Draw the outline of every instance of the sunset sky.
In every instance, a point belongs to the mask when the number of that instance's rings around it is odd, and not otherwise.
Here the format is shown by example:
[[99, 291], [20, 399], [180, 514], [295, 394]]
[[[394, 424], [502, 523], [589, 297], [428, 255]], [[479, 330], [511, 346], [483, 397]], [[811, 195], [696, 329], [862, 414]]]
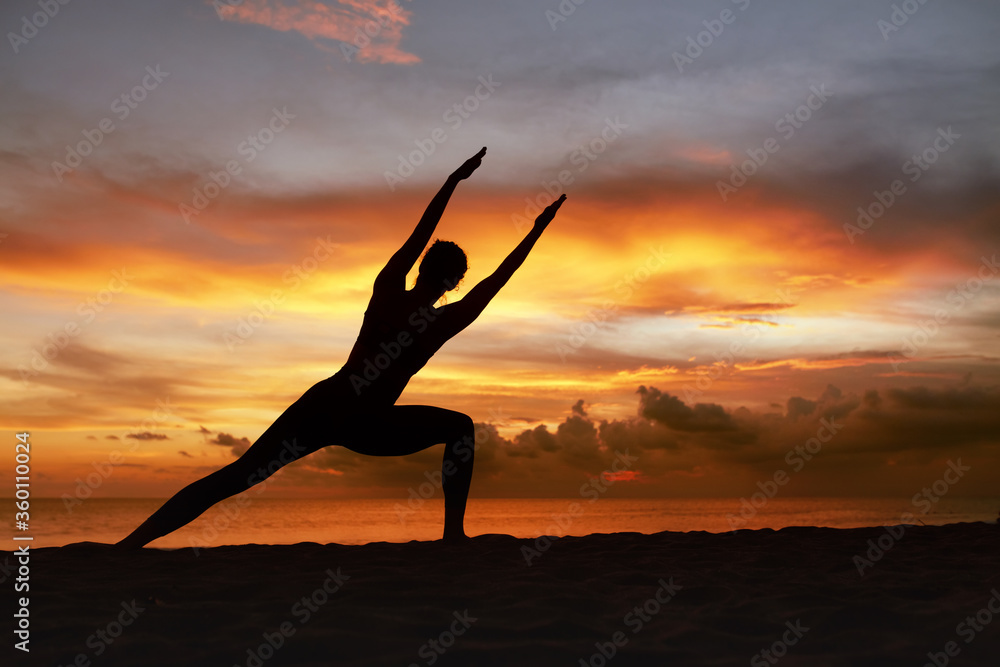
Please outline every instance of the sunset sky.
[[[570, 497], [627, 449], [636, 460], [614, 485], [617, 497], [747, 496], [780, 469], [791, 474], [783, 495], [911, 496], [942, 477], [950, 459], [972, 467], [951, 492], [958, 496], [996, 493], [1000, 473], [1000, 4], [848, 0], [826, 3], [746, 0], [617, 2], [382, 0], [68, 3], [49, 18], [34, 0], [2, 3], [0, 166], [0, 420], [6, 433], [31, 432], [34, 494], [72, 495], [90, 474], [95, 497], [166, 496], [234, 458], [312, 384], [338, 371], [355, 340], [377, 271], [404, 240], [447, 175], [484, 145], [489, 152], [473, 178], [460, 185], [435, 235], [463, 246], [471, 267], [453, 302], [494, 269], [521, 239], [540, 207], [565, 190], [569, 198], [524, 265], [476, 323], [447, 345], [410, 383], [400, 403], [436, 405], [469, 413], [482, 434], [472, 495]], [[441, 446], [404, 459], [368, 459], [334, 446], [283, 470], [268, 492], [275, 496], [402, 497], [440, 465]], [[815, 436], [824, 444], [808, 461], [794, 452]]]

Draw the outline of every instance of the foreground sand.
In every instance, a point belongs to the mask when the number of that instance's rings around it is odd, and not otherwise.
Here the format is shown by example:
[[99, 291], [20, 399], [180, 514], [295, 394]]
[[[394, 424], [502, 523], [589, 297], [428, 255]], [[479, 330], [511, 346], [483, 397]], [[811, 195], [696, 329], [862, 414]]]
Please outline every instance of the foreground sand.
[[[1000, 584], [1000, 526], [978, 523], [909, 528], [895, 541], [883, 528], [849, 529], [796, 528], [728, 533], [625, 533], [553, 539], [551, 544], [486, 534], [457, 549], [438, 542], [354, 546], [303, 544], [287, 546], [246, 545], [202, 550], [116, 552], [100, 544], [34, 550], [31, 563], [32, 651], [3, 664], [78, 665], [401, 665], [912, 665], [931, 664], [928, 653], [959, 667], [1000, 664], [1000, 615], [987, 607]], [[855, 558], [872, 547], [889, 549], [860, 576]], [[524, 550], [538, 548], [529, 567]], [[1000, 592], [992, 608], [1000, 612]]]

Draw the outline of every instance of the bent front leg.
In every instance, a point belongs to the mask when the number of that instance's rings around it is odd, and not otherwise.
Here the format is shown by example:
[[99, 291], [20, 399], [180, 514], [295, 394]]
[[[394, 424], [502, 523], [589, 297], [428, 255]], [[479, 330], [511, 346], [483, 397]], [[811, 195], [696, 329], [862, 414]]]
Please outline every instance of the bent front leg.
[[464, 539], [464, 518], [474, 465], [475, 433], [473, 420], [463, 413], [431, 406], [391, 406], [387, 411], [365, 416], [352, 435], [339, 443], [357, 453], [376, 456], [405, 456], [444, 442], [445, 448], [442, 464], [442, 487], [445, 499], [445, 516], [444, 539]]

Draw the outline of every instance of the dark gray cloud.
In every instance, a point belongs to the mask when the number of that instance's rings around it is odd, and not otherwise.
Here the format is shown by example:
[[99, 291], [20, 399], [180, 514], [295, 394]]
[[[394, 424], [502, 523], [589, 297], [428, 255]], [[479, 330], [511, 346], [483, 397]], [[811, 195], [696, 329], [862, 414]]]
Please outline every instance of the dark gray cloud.
[[[978, 489], [985, 490], [996, 476], [995, 452], [1000, 430], [1000, 386], [913, 387], [908, 389], [870, 389], [857, 396], [830, 385], [814, 398], [789, 397], [784, 413], [715, 406], [701, 410], [653, 387], [639, 388], [639, 415], [635, 418], [598, 421], [571, 413], [552, 432], [543, 425], [524, 430], [510, 439], [500, 437], [490, 425], [477, 424], [478, 430], [490, 433], [477, 450], [475, 487], [480, 494], [504, 497], [576, 493], [578, 486], [609, 467], [619, 451], [637, 457], [635, 481], [617, 491], [625, 495], [668, 495], [675, 493], [728, 496], [741, 494], [746, 477], [768, 479], [779, 469], [808, 481], [795, 486], [796, 495], [839, 494], [881, 495], [910, 488], [914, 471], [934, 470], [952, 457], [977, 462]], [[335, 483], [359, 487], [371, 481], [384, 488], [415, 486], [440, 470], [439, 447], [410, 457], [386, 459], [360, 456], [335, 446], [311, 456], [309, 465], [318, 470], [338, 469], [344, 473]], [[301, 483], [311, 479], [307, 469], [287, 473]]]
[[124, 436], [127, 438], [145, 441], [154, 440], [165, 440], [170, 438], [166, 434], [150, 432], [143, 432], [139, 433], [131, 433]]
[[234, 456], [241, 456], [252, 444], [250, 440], [246, 437], [236, 437], [230, 434], [219, 432], [217, 436], [209, 440], [209, 443], [231, 448], [230, 450]]
[[731, 417], [721, 405], [698, 403], [692, 406], [687, 405], [677, 397], [662, 393], [654, 387], [640, 386], [638, 390], [640, 397], [640, 416], [659, 422], [676, 431], [693, 432], [733, 431], [736, 427]]

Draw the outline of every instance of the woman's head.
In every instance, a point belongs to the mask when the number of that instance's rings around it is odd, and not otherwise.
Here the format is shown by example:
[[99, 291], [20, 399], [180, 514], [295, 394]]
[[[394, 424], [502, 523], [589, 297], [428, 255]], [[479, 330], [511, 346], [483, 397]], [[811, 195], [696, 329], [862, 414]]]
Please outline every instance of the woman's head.
[[442, 293], [455, 288], [464, 277], [468, 267], [466, 254], [459, 246], [450, 241], [436, 240], [425, 253], [420, 263], [417, 284]]

